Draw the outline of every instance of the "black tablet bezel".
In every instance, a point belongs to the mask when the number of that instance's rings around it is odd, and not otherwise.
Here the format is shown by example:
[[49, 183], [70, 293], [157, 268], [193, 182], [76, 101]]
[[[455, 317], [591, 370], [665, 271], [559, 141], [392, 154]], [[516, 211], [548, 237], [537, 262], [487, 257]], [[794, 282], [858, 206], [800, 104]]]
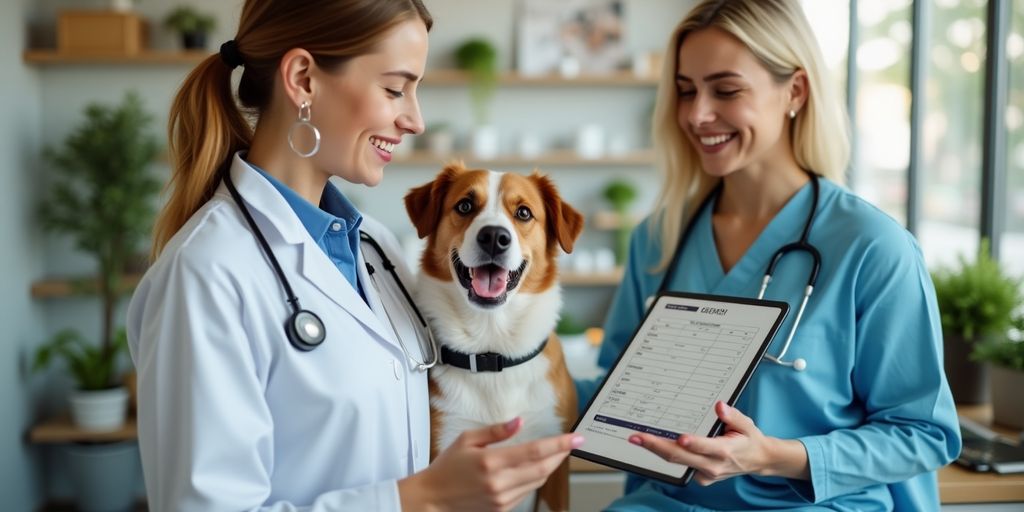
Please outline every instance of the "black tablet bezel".
[[[623, 348], [605, 375], [611, 375], [635, 339], [641, 327], [645, 324], [655, 307], [663, 297], [691, 299], [778, 308], [779, 314], [762, 343], [758, 348], [757, 355], [745, 371], [737, 387], [726, 403], [733, 406], [761, 361], [768, 348], [788, 314], [789, 306], [787, 302], [768, 300], [707, 294], [669, 291], [660, 293], [656, 296], [633, 332], [628, 342]], [[695, 469], [689, 466], [683, 476], [679, 478], [585, 451], [585, 449], [579, 448], [571, 451], [572, 456], [598, 463], [610, 467], [627, 471], [674, 485], [685, 486], [692, 479]], [[583, 414], [579, 415], [570, 432], [575, 432], [607, 382], [606, 377], [589, 400]], [[714, 437], [720, 434], [723, 427], [721, 420], [716, 420], [707, 436]]]

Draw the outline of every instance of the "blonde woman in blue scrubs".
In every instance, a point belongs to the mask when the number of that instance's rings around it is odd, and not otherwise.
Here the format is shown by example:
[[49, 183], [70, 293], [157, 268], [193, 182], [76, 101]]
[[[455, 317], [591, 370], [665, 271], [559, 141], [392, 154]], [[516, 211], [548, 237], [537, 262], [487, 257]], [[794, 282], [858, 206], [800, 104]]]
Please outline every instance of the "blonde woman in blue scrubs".
[[[717, 0], [701, 2], [684, 18], [671, 37], [655, 110], [654, 135], [663, 177], [662, 193], [653, 212], [633, 233], [626, 273], [608, 314], [599, 364], [608, 369], [637, 326], [650, 296], [657, 293], [679, 243], [683, 244], [666, 289], [746, 297], [757, 296], [770, 258], [781, 247], [800, 239], [810, 212], [816, 207], [807, 240], [821, 252], [820, 276], [782, 364], [764, 360], [734, 408], [716, 403], [716, 411], [728, 431], [716, 439], [689, 432], [674, 440], [641, 433], [628, 439], [669, 460], [697, 468], [695, 483], [679, 487], [630, 475], [625, 496], [610, 505], [610, 510], [939, 510], [935, 470], [955, 459], [961, 446], [954, 404], [943, 372], [940, 323], [932, 284], [915, 238], [892, 219], [839, 185], [848, 160], [847, 119], [826, 72], [811, 29], [797, 0]], [[767, 353], [779, 356], [804, 292], [813, 259], [805, 253], [789, 253], [777, 265], [765, 298], [790, 301], [792, 311]], [[596, 391], [597, 382], [577, 382], [582, 406]], [[819, 195], [816, 205], [813, 175], [817, 176]]]

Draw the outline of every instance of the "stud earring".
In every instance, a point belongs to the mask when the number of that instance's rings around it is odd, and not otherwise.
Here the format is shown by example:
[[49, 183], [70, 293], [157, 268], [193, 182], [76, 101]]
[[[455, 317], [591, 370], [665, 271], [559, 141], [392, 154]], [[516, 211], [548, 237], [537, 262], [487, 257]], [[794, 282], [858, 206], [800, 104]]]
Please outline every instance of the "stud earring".
[[[311, 105], [309, 101], [303, 101], [299, 108], [298, 120], [292, 126], [288, 133], [288, 142], [291, 149], [298, 155], [304, 158], [308, 158], [314, 155], [318, 152], [321, 141], [321, 136], [319, 130], [310, 122], [311, 116]], [[311, 131], [314, 141], [313, 147], [309, 152], [304, 152], [297, 149], [294, 140], [294, 135], [299, 128], [305, 128]]]
[[795, 119], [796, 115], [796, 111], [792, 109], [791, 109], [788, 114], [790, 119]]

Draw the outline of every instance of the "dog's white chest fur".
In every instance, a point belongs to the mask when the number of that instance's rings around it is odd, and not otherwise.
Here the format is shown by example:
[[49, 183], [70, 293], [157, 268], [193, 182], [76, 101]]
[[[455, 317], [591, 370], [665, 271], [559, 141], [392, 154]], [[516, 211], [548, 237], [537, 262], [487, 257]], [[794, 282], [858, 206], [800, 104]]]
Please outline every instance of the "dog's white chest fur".
[[[432, 406], [441, 413], [441, 429], [438, 437], [440, 450], [450, 445], [461, 432], [522, 417], [523, 429], [508, 442], [515, 443], [557, 434], [562, 431], [562, 419], [555, 414], [558, 398], [549, 377], [550, 363], [543, 353], [525, 363], [496, 372], [471, 372], [462, 368], [440, 365], [431, 370], [430, 378], [437, 384], [440, 393], [432, 398]], [[530, 353], [545, 340], [553, 329], [561, 304], [561, 294], [557, 286], [540, 294], [521, 294], [511, 298], [501, 315], [493, 315], [468, 305], [458, 289], [425, 276], [419, 288], [418, 298], [439, 341], [458, 351], [469, 354], [493, 351], [515, 358]]]
[[442, 413], [439, 435], [439, 447], [442, 451], [453, 442], [461, 432], [511, 420], [517, 416], [523, 418], [523, 426], [520, 432], [506, 443], [516, 443], [562, 433], [562, 419], [555, 415], [557, 400], [553, 387], [546, 377], [549, 369], [549, 361], [543, 355], [519, 366], [492, 373], [473, 373], [459, 368], [439, 367], [432, 371], [431, 377], [442, 392], [431, 400], [434, 408]]

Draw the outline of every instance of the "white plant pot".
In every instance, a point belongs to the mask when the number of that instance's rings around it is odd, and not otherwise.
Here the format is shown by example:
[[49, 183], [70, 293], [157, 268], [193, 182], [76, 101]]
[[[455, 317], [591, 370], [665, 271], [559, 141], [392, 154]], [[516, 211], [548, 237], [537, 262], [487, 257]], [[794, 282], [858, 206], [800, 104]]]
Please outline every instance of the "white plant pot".
[[447, 131], [437, 131], [427, 135], [427, 144], [429, 152], [433, 155], [443, 157], [447, 156], [452, 152], [454, 144], [454, 138], [451, 132]]
[[134, 0], [110, 0], [110, 8], [115, 11], [122, 12], [129, 12], [133, 9], [134, 5]]
[[994, 422], [1000, 425], [1017, 429], [1024, 429], [1024, 401], [1020, 397], [1020, 390], [1024, 388], [1024, 372], [1009, 369], [994, 364], [990, 365], [991, 396]]
[[74, 391], [70, 398], [72, 420], [77, 427], [83, 430], [95, 432], [112, 431], [119, 429], [125, 424], [129, 394], [123, 386], [111, 389], [98, 391]]
[[474, 129], [472, 136], [472, 147], [473, 155], [477, 158], [486, 160], [496, 158], [499, 152], [499, 134], [497, 128], [492, 125], [483, 125]]

